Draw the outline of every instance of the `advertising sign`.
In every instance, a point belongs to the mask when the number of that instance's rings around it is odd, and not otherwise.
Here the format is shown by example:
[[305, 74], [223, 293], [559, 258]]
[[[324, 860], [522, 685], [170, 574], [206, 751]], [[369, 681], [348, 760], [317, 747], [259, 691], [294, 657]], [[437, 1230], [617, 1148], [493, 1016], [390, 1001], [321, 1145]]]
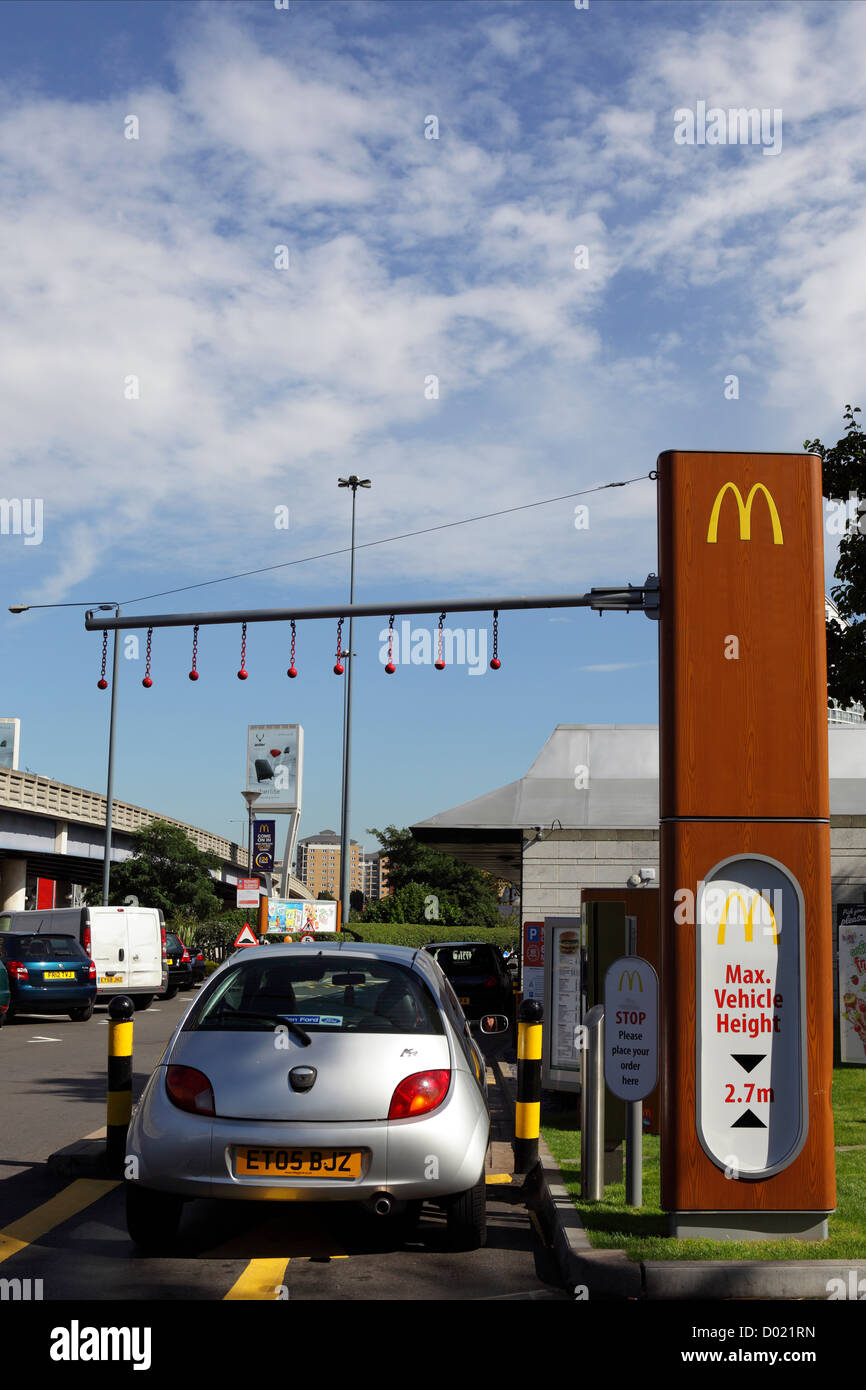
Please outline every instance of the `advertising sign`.
[[582, 1042], [582, 931], [580, 917], [546, 917], [543, 931], [545, 994], [544, 1032], [542, 1066], [542, 1084], [553, 1089], [579, 1089]]
[[258, 907], [260, 894], [260, 884], [257, 878], [239, 879], [236, 888], [236, 907]]
[[270, 900], [268, 904], [268, 914], [267, 933], [276, 936], [294, 935], [304, 932], [336, 932], [337, 903], [332, 901]]
[[604, 987], [605, 1024], [604, 1031], [604, 1065], [606, 1085], [613, 1094], [627, 1101], [643, 1100], [654, 1091], [658, 1077], [658, 981], [655, 970], [646, 960], [636, 956], [623, 956], [613, 963], [606, 972]]
[[535, 999], [543, 1002], [544, 996], [543, 945], [543, 921], [523, 923], [522, 990], [524, 999]]
[[18, 762], [20, 721], [17, 717], [9, 719], [0, 719], [0, 768], [18, 770]]
[[300, 803], [303, 754], [303, 731], [298, 724], [270, 724], [248, 726], [247, 760], [245, 790], [259, 792], [259, 799], [255, 804], [256, 810], [278, 813], [289, 813], [298, 809]]
[[253, 824], [253, 866], [258, 873], [272, 873], [274, 866], [274, 851], [276, 824], [276, 820], [255, 820]]
[[729, 859], [714, 867], [700, 887], [697, 921], [697, 1117], [700, 1142], [713, 1162], [743, 1178], [765, 1178], [786, 1168], [804, 1147], [808, 1124], [804, 1013], [804, 934], [801, 889], [783, 866], [761, 855]]
[[866, 905], [847, 904], [839, 907], [838, 944], [838, 961], [840, 1040], [840, 1056], [843, 1063], [866, 1065]]

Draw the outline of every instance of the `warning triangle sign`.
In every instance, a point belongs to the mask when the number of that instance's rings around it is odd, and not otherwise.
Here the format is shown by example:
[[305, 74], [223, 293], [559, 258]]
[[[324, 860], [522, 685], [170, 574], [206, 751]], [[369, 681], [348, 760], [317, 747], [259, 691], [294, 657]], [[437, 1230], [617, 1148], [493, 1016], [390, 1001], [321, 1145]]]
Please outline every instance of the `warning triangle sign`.
[[258, 941], [249, 924], [250, 923], [246, 923], [235, 940], [234, 947], [258, 946]]

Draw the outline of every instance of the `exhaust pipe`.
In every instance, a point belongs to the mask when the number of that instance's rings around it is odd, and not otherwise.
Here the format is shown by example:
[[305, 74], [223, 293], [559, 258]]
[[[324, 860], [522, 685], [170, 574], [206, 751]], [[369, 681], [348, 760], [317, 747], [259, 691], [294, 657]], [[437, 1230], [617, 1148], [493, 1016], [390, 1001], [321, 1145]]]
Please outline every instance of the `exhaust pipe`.
[[387, 1216], [391, 1214], [393, 1203], [391, 1197], [386, 1194], [382, 1194], [375, 1198], [373, 1205], [373, 1210], [376, 1215], [381, 1216]]

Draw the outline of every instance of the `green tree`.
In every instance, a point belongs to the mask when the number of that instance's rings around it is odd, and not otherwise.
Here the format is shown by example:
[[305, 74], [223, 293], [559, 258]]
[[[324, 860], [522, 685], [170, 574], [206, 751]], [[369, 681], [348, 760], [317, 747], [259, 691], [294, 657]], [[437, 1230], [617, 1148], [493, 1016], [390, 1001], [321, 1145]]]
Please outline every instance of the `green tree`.
[[[388, 858], [388, 883], [395, 891], [391, 896], [366, 904], [363, 921], [441, 922], [448, 925], [493, 926], [500, 923], [496, 882], [490, 875], [453, 857], [440, 853], [415, 840], [410, 830], [389, 825], [382, 831], [372, 828], [367, 831], [379, 840], [383, 856]], [[378, 916], [378, 912], [420, 913], [420, 915]], [[379, 904], [389, 904], [393, 897], [399, 901], [390, 908]]]
[[845, 433], [833, 447], [826, 447], [818, 440], [805, 441], [804, 448], [822, 456], [822, 494], [833, 502], [827, 517], [828, 532], [840, 534], [839, 558], [834, 577], [841, 582], [831, 589], [831, 596], [847, 626], [843, 629], [832, 619], [827, 623], [828, 695], [845, 707], [857, 700], [866, 703], [866, 549], [866, 502], [862, 518], [850, 516], [849, 499], [866, 499], [866, 435], [856, 417], [861, 408], [844, 407]]
[[[111, 868], [109, 905], [123, 905], [127, 898], [134, 896], [142, 906], [161, 908], [167, 921], [180, 914], [202, 921], [219, 913], [222, 904], [208, 870], [219, 868], [220, 861], [217, 854], [201, 851], [182, 829], [162, 820], [156, 820], [133, 833], [133, 857]], [[87, 902], [101, 903], [101, 888], [91, 888], [86, 893]]]

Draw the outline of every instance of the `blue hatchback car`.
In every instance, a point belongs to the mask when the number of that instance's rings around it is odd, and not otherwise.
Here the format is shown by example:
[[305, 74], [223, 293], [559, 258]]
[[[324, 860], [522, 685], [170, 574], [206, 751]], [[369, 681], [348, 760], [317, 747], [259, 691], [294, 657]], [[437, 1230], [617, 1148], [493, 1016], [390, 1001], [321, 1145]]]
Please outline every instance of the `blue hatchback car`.
[[8, 977], [11, 998], [6, 1013], [6, 1021], [18, 1014], [67, 1014], [72, 1021], [85, 1021], [91, 1017], [97, 992], [96, 967], [76, 938], [72, 935], [0, 932], [0, 959]]

